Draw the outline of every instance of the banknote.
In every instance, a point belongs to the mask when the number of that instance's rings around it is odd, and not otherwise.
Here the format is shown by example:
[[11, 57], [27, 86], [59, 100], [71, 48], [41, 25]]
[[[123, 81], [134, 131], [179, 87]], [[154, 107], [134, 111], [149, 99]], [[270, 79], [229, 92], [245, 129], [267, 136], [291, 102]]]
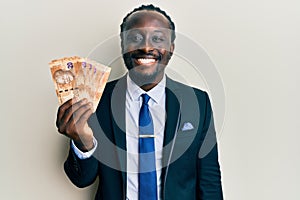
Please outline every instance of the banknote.
[[95, 112], [100, 100], [106, 84], [108, 80], [111, 68], [88, 58], [84, 58], [77, 56], [71, 57], [65, 57], [60, 59], [52, 60], [49, 64], [50, 69], [56, 92], [58, 99], [60, 105], [70, 99], [75, 97], [78, 100], [85, 98], [89, 100], [88, 101], [93, 103], [93, 108]]

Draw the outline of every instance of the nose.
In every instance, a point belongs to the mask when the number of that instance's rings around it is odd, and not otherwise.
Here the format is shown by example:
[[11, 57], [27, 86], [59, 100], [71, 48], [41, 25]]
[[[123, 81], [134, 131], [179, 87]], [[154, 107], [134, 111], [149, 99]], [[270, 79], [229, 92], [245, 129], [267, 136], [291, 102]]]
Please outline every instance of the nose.
[[145, 52], [150, 52], [154, 50], [154, 46], [153, 46], [152, 42], [151, 42], [149, 37], [146, 37], [141, 45], [139, 49], [143, 50]]

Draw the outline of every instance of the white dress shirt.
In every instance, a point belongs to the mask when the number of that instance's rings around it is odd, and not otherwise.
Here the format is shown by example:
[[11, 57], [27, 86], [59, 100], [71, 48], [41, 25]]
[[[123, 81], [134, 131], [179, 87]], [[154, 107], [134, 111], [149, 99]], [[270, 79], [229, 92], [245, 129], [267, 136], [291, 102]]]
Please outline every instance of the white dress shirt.
[[[127, 188], [126, 188], [128, 200], [134, 200], [138, 199], [138, 149], [139, 119], [139, 113], [142, 103], [142, 99], [141, 94], [145, 93], [149, 95], [150, 99], [148, 103], [152, 118], [154, 127], [155, 143], [155, 154], [157, 175], [157, 179], [158, 199], [162, 199], [161, 195], [161, 186], [162, 152], [164, 135], [165, 123], [166, 118], [165, 115], [165, 95], [166, 77], [164, 76], [160, 83], [153, 88], [147, 92], [143, 90], [131, 80], [128, 74], [127, 77], [126, 105], [125, 117], [126, 115], [126, 136], [127, 158]], [[72, 140], [72, 147], [75, 153], [80, 159], [84, 159], [90, 157], [94, 152], [97, 146], [97, 142], [94, 138], [94, 143], [95, 147], [91, 151], [87, 152], [81, 152], [75, 145]]]

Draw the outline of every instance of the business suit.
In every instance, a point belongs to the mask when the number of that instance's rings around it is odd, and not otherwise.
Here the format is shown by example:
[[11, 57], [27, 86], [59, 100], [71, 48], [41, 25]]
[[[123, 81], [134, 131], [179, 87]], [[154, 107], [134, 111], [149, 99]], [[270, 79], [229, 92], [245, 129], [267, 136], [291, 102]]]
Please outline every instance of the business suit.
[[[166, 118], [164, 141], [162, 179], [162, 197], [166, 200], [180, 200], [184, 199], [193, 200], [218, 200], [223, 199], [222, 194], [218, 156], [211, 106], [209, 100], [208, 95], [204, 92], [179, 83], [167, 78], [166, 87]], [[126, 77], [124, 77], [119, 80], [108, 83], [106, 87], [95, 115], [90, 118], [89, 123], [93, 130], [98, 142], [98, 148], [92, 157], [81, 161], [75, 154], [71, 148], [67, 159], [64, 166], [66, 174], [75, 185], [79, 187], [84, 187], [90, 185], [99, 175], [99, 186], [95, 199], [113, 200], [126, 199], [126, 151], [125, 114]], [[192, 123], [193, 129], [184, 131], [183, 128], [187, 122]]]

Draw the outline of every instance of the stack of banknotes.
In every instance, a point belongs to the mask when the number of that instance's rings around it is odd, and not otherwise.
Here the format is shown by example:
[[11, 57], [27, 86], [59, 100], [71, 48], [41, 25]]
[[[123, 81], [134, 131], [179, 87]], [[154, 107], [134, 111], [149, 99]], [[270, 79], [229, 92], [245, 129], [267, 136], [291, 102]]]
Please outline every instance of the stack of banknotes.
[[94, 111], [95, 111], [101, 98], [103, 92], [109, 76], [111, 68], [92, 60], [75, 56], [71, 57], [67, 57], [59, 59], [52, 60], [49, 64], [53, 81], [55, 86], [56, 92], [60, 105], [72, 98], [76, 98], [78, 100], [85, 98], [90, 102], [92, 102]]

